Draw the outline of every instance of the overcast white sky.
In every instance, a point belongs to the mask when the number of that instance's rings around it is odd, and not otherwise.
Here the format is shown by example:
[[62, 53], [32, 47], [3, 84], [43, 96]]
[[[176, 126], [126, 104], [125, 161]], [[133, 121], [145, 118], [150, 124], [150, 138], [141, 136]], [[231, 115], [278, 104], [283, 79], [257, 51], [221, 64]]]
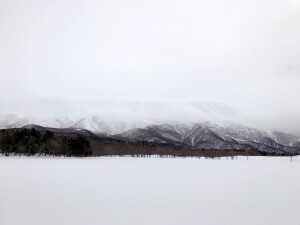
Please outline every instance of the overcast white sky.
[[[300, 127], [300, 95], [300, 0], [197, 0], [153, 0], [149, 1], [93, 0], [78, 1], [56, 0], [49, 1], [27, 0], [0, 0], [0, 100], [2, 113], [40, 113], [52, 115], [75, 115], [94, 114], [101, 117], [104, 108], [113, 113], [134, 112], [146, 117], [154, 111], [164, 110], [165, 114], [184, 122], [189, 115], [188, 106], [206, 107], [211, 104], [218, 114], [209, 113], [212, 119], [224, 116], [224, 112], [235, 111], [227, 118], [232, 119], [239, 114], [242, 122], [254, 121], [256, 125], [268, 120], [268, 124], [276, 124], [275, 128]], [[191, 118], [196, 121], [202, 118], [194, 113]], [[133, 110], [136, 102], [140, 110]], [[165, 104], [173, 107], [161, 107]]]

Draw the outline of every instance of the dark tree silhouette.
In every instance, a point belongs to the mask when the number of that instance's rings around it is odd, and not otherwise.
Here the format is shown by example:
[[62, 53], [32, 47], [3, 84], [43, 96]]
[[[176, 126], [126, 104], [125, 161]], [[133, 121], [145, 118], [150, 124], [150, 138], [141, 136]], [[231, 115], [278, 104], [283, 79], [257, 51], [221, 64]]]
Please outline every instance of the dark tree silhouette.
[[76, 156], [87, 156], [92, 154], [91, 150], [90, 149], [90, 144], [88, 140], [84, 137], [82, 136], [78, 136], [74, 138], [72, 136], [69, 140], [69, 146], [71, 153], [71, 155]]
[[10, 133], [6, 132], [5, 132], [2, 139], [1, 138], [0, 146], [2, 151], [5, 152], [5, 155], [8, 155], [12, 150], [14, 148], [13, 143], [13, 139]]
[[54, 133], [51, 131], [49, 131], [47, 130], [44, 135], [42, 141], [45, 142], [46, 142], [54, 137]]

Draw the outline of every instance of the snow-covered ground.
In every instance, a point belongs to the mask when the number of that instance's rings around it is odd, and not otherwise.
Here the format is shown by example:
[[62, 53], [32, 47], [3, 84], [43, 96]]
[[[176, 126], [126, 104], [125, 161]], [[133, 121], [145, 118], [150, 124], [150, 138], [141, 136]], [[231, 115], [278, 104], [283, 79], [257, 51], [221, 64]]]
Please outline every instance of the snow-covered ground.
[[132, 224], [167, 225], [183, 224], [228, 225], [283, 225], [300, 225], [300, 157], [294, 157], [292, 164], [289, 157], [249, 157], [248, 162], [246, 157], [240, 157], [236, 160], [229, 158], [218, 159], [166, 158], [145, 158], [113, 157], [89, 158], [66, 158], [36, 157], [32, 158], [22, 157], [0, 157], [0, 224], [7, 225], [105, 225]]

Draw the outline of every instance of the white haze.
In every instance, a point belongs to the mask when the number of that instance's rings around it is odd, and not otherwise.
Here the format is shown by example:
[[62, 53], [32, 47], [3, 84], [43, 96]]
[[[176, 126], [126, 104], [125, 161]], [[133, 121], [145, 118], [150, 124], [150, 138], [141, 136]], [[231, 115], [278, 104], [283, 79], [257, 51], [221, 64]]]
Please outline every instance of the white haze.
[[269, 131], [276, 130], [299, 134], [300, 118], [300, 114], [272, 112], [266, 116], [266, 112], [261, 109], [253, 109], [246, 106], [237, 104], [212, 101], [190, 100], [168, 100], [170, 101], [143, 99], [115, 99], [97, 100], [93, 99], [85, 100], [38, 99], [26, 99], [16, 104], [13, 97], [8, 99], [3, 99], [2, 104], [6, 106], [0, 109], [0, 123], [5, 124], [6, 120], [10, 125], [20, 121], [20, 127], [29, 124], [37, 124], [42, 126], [55, 127], [59, 128], [71, 126], [79, 120], [84, 119], [95, 119], [104, 123], [103, 125], [108, 126], [109, 130], [114, 127], [124, 127], [119, 132], [123, 132], [127, 129], [142, 127], [151, 124], [160, 124], [164, 123], [179, 124], [191, 124], [200, 122], [209, 121], [219, 124], [236, 123]]
[[27, 0], [0, 0], [0, 113], [43, 118], [60, 116], [77, 119], [88, 116], [97, 116], [104, 119], [137, 122], [161, 121], [194, 122], [205, 120], [236, 122], [265, 129], [276, 129], [296, 132], [300, 132], [300, 41], [300, 2], [296, 0], [246, 0], [183, 1], [179, 0], [123, 1], [116, 0], [106, 1], [77, 1], [59, 0], [49, 1]]

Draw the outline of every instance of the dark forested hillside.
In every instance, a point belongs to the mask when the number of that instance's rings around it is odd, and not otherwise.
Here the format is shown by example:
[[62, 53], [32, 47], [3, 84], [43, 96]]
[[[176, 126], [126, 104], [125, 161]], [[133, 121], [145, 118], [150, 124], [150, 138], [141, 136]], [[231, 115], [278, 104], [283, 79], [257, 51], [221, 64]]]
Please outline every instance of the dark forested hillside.
[[30, 129], [23, 128], [25, 129], [13, 129], [1, 130], [0, 135], [0, 148], [3, 153], [7, 155], [11, 153], [28, 155], [39, 154], [59, 155], [74, 156], [88, 156], [93, 154], [90, 148], [90, 144], [89, 140], [85, 137], [81, 135], [72, 136], [70, 135], [54, 135], [54, 132], [49, 130], [41, 131], [34, 128]]

